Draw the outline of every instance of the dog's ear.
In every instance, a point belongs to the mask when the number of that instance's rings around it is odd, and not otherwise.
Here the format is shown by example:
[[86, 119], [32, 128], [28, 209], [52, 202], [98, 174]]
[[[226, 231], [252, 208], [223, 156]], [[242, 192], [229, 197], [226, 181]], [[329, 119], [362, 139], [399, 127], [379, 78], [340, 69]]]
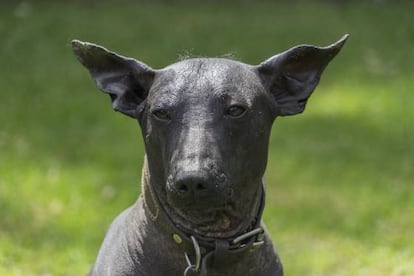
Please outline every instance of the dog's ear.
[[72, 49], [78, 60], [88, 69], [98, 88], [104, 92], [110, 95], [112, 102], [112, 106], [115, 110], [134, 118], [138, 118], [139, 114], [142, 109], [142, 104], [145, 99], [152, 84], [156, 72], [148, 66], [134, 59], [121, 56], [95, 44], [74, 40], [72, 43]]
[[326, 47], [317, 47], [309, 45], [300, 45], [268, 59], [255, 67], [266, 90], [270, 93], [277, 116], [284, 116], [297, 114], [303, 112], [308, 99], [320, 80], [321, 75], [325, 68], [341, 49], [349, 35], [345, 35], [338, 42]]

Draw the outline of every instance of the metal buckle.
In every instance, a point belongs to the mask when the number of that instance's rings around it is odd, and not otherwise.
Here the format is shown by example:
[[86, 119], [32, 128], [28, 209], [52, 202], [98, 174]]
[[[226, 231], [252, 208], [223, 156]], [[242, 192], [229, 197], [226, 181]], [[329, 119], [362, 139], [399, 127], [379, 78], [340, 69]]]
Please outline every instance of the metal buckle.
[[232, 242], [233, 245], [238, 244], [247, 239], [253, 236], [257, 235], [262, 234], [264, 233], [264, 229], [260, 227], [259, 228], [253, 229], [253, 230], [243, 234], [235, 238]]
[[[264, 233], [264, 229], [260, 227], [252, 230], [237, 237], [231, 241], [231, 245], [237, 245], [239, 249], [244, 247], [248, 244], [242, 244], [243, 241], [252, 237], [256, 236], [256, 237], [252, 244], [252, 248], [256, 248], [261, 246], [264, 244], [263, 237]], [[201, 254], [201, 249], [197, 240], [194, 236], [190, 236], [193, 244], [195, 255], [195, 264], [192, 263], [189, 256], [187, 252], [185, 252], [185, 258], [188, 266], [184, 269], [184, 276], [189, 276], [191, 272], [196, 272], [196, 273], [200, 272], [200, 267], [202, 259]]]
[[201, 271], [200, 270], [201, 258], [201, 252], [200, 247], [198, 242], [194, 236], [192, 236], [190, 237], [193, 243], [195, 254], [196, 255], [195, 264], [192, 264], [190, 259], [187, 253], [185, 251], [185, 258], [187, 262], [188, 265], [184, 272], [184, 276], [187, 276], [190, 271], [197, 272]]

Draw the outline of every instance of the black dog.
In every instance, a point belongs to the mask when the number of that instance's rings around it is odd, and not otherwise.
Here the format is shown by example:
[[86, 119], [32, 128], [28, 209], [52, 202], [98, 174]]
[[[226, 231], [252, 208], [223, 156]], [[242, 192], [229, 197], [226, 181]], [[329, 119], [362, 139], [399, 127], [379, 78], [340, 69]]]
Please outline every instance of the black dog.
[[282, 265], [261, 220], [264, 203], [264, 192], [262, 178], [266, 168], [269, 136], [272, 124], [277, 116], [293, 115], [304, 111], [307, 100], [317, 85], [324, 69], [340, 50], [348, 37], [344, 36], [341, 40], [327, 47], [321, 48], [307, 45], [299, 46], [270, 58], [256, 67], [228, 59], [214, 58], [200, 58], [183, 60], [160, 70], [155, 70], [136, 60], [118, 55], [94, 44], [73, 41], [73, 50], [80, 62], [89, 70], [99, 89], [110, 95], [114, 109], [138, 120], [145, 141], [146, 157], [142, 175], [142, 194], [134, 205], [117, 217], [111, 226], [102, 245], [91, 275], [139, 275], [147, 276], [180, 275], [282, 275]]

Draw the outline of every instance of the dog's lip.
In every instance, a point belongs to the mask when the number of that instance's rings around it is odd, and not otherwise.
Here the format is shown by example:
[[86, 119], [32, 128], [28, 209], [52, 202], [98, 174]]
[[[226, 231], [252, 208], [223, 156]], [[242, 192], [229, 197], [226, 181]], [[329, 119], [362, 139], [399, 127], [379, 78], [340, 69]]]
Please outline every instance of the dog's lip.
[[230, 207], [220, 198], [203, 197], [199, 197], [188, 200], [177, 200], [179, 201], [168, 200], [169, 205], [174, 209], [178, 211], [184, 210], [198, 212], [202, 213], [206, 213], [218, 211], [224, 211]]
[[217, 238], [222, 239], [231, 237], [243, 231], [247, 226], [243, 224], [244, 219], [241, 217], [236, 215], [234, 209], [228, 207], [226, 208], [212, 208], [201, 210], [183, 211], [179, 209], [175, 209], [175, 224], [185, 232], [208, 238]]

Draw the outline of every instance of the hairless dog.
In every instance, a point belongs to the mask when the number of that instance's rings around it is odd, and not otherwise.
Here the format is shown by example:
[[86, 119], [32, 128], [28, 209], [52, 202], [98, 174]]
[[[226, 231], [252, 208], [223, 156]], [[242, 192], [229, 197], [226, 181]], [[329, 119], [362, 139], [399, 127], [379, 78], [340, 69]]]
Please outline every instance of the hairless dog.
[[276, 117], [297, 114], [303, 112], [308, 99], [317, 85], [326, 66], [337, 54], [347, 39], [347, 35], [328, 47], [301, 45], [274, 56], [255, 66], [224, 58], [193, 58], [180, 61], [157, 71], [135, 59], [124, 57], [97, 45], [76, 40], [72, 42], [73, 50], [77, 58], [89, 71], [98, 88], [109, 95], [114, 109], [137, 120], [142, 130], [146, 152], [142, 176], [142, 192], [135, 204], [119, 215], [110, 226], [90, 275], [135, 275], [150, 276], [191, 275], [214, 276], [237, 275], [254, 276], [283, 275], [282, 265], [261, 219], [265, 199], [263, 177], [266, 168], [270, 130]]

